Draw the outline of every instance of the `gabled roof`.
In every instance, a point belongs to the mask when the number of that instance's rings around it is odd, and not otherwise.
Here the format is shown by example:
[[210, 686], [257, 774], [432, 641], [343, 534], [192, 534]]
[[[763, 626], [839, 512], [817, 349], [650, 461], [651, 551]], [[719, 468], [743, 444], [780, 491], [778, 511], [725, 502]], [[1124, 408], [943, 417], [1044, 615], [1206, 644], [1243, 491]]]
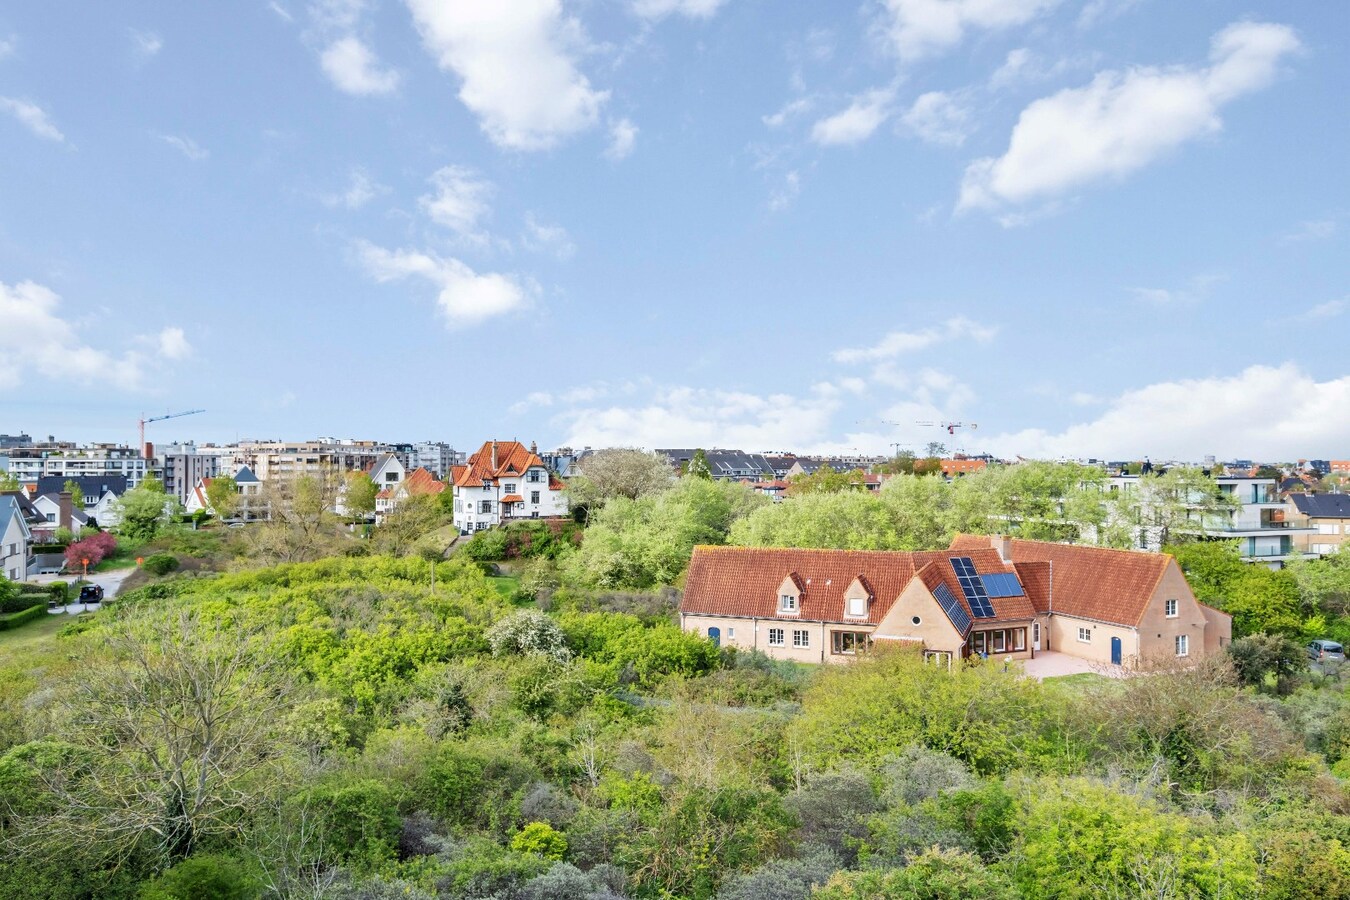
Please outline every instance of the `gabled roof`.
[[[452, 467], [455, 486], [481, 486], [484, 482], [497, 483], [503, 478], [519, 478], [532, 468], [548, 469], [540, 458], [517, 441], [486, 441], [479, 450], [469, 457], [465, 467]], [[550, 474], [550, 489], [561, 489], [561, 484], [554, 488], [554, 480]]]
[[65, 482], [73, 480], [78, 484], [85, 497], [101, 497], [109, 491], [119, 497], [127, 492], [127, 477], [123, 475], [66, 476], [54, 475], [39, 477], [36, 483], [36, 494], [55, 494], [64, 490]]
[[[1169, 554], [1013, 539], [1009, 543], [1013, 565], [1028, 562], [1048, 563], [1050, 568], [1050, 612], [1132, 627], [1137, 626], [1152, 599], [1165, 572], [1175, 562]], [[959, 534], [952, 543], [952, 550], [964, 550], [990, 545], [990, 537]]]
[[31, 538], [31, 531], [25, 517], [21, 500], [16, 493], [0, 494], [0, 536], [3, 536], [13, 523], [17, 522], [19, 528], [26, 541]]
[[[953, 556], [969, 556], [980, 574], [1014, 573], [987, 544], [983, 549], [960, 553], [945, 551], [909, 552], [729, 547], [696, 547], [689, 568], [680, 611], [685, 613], [832, 622], [859, 621], [845, 618], [844, 593], [860, 575], [875, 596], [864, 622], [877, 625], [916, 575], [922, 572], [921, 580], [930, 591], [942, 582], [970, 613], [951, 563]], [[1031, 618], [1035, 610], [1027, 596], [992, 599], [996, 617], [975, 620], [982, 623]], [[778, 615], [778, 590], [785, 577], [794, 576], [802, 592], [797, 616]]]
[[446, 484], [436, 478], [434, 474], [424, 467], [418, 467], [408, 474], [402, 483], [402, 488], [408, 495], [439, 494], [445, 490]]
[[1320, 494], [1291, 494], [1289, 498], [1301, 514], [1314, 518], [1350, 518], [1350, 494], [1338, 493], [1324, 493]]

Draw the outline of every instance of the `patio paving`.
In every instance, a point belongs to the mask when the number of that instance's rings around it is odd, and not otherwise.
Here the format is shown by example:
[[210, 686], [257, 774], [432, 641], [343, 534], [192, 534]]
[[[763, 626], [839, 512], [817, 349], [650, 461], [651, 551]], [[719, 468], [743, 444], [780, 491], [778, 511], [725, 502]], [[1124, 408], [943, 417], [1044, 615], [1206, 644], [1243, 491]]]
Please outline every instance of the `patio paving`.
[[1129, 672], [1121, 667], [1087, 660], [1055, 651], [1039, 651], [1034, 658], [1022, 661], [1026, 675], [1039, 679], [1087, 673], [1095, 674], [1109, 678], [1128, 678]]

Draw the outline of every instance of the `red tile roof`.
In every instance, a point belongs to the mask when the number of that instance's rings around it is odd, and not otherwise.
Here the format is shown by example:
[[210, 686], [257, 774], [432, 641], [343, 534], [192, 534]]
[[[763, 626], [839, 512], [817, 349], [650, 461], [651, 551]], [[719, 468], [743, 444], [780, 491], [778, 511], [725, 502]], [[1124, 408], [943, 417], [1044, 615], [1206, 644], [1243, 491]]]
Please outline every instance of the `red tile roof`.
[[443, 492], [446, 487], [445, 483], [437, 479], [434, 474], [424, 467], [418, 467], [408, 474], [402, 483], [409, 496], [420, 495], [434, 495]]
[[[541, 458], [516, 441], [486, 441], [479, 450], [468, 458], [468, 464], [463, 467], [453, 467], [453, 483], [457, 486], [481, 486], [484, 480], [495, 483], [505, 477], [521, 477], [530, 467], [546, 468]], [[550, 489], [558, 489], [553, 487], [553, 479], [550, 475]]]
[[523, 503], [523, 497], [518, 494], [509, 494], [501, 498], [500, 503]]
[[[1136, 627], [1153, 598], [1166, 569], [1175, 562], [1169, 554], [1013, 539], [1011, 543], [1011, 557], [1015, 565], [1030, 562], [1047, 563], [1049, 568], [1050, 612]], [[952, 549], [965, 551], [982, 545], [988, 546], [991, 538], [959, 534], [952, 544]]]
[[[970, 556], [979, 574], [1012, 573], [1012, 569], [1002, 563], [997, 552], [990, 548], [957, 554], [947, 551], [909, 552], [724, 547], [696, 547], [689, 567], [681, 609], [683, 613], [833, 622], [851, 621], [845, 617], [844, 594], [855, 578], [861, 578], [874, 595], [865, 623], [878, 624], [916, 574], [930, 591], [943, 582], [964, 606], [964, 595], [949, 561], [955, 556]], [[982, 623], [1030, 619], [1036, 611], [1027, 596], [991, 599], [997, 617], [977, 620]], [[798, 615], [779, 616], [779, 588], [786, 577], [792, 577], [802, 588]]]

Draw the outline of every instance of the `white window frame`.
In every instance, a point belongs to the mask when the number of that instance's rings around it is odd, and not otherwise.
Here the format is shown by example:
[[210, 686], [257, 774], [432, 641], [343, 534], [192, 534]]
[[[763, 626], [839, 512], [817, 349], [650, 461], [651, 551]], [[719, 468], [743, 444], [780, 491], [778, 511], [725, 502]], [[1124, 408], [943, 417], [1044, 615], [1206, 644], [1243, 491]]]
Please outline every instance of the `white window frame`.
[[803, 629], [793, 629], [793, 647], [810, 649], [810, 634], [809, 630]]
[[1189, 657], [1189, 635], [1183, 634], [1175, 636], [1174, 644], [1177, 658]]
[[1177, 618], [1179, 615], [1179, 601], [1176, 599], [1167, 599], [1165, 602], [1165, 617], [1170, 618]]
[[735, 640], [735, 627], [728, 627], [726, 631], [726, 636], [728, 640]]
[[857, 618], [864, 618], [867, 614], [867, 597], [855, 597], [848, 599], [848, 605], [847, 616]]
[[799, 611], [798, 603], [799, 597], [789, 594], [782, 594], [780, 597], [780, 611], [784, 613], [795, 613]]
[[781, 647], [785, 646], [785, 639], [786, 629], [777, 627], [770, 627], [768, 630], [768, 646], [773, 647]]
[[1080, 626], [1078, 629], [1078, 634], [1077, 641], [1085, 643], [1091, 643], [1091, 628], [1089, 627]]

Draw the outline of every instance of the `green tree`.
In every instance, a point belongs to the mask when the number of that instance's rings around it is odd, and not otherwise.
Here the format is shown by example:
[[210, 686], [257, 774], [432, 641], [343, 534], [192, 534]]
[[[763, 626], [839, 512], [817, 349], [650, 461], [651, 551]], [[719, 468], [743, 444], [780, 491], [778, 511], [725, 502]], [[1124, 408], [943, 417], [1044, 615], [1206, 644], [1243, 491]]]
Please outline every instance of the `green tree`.
[[839, 471], [827, 465], [821, 465], [814, 473], [792, 476], [789, 493], [795, 497], [815, 493], [834, 493], [851, 490], [858, 491], [866, 490], [866, 474], [861, 468], [850, 471]]
[[344, 504], [354, 526], [358, 521], [367, 519], [375, 512], [378, 487], [366, 472], [354, 471], [346, 475]]
[[656, 454], [634, 449], [609, 448], [584, 457], [576, 464], [581, 473], [568, 479], [564, 490], [571, 506], [585, 510], [587, 516], [610, 500], [617, 498], [634, 500], [670, 489], [675, 484], [675, 475], [666, 459]]
[[511, 840], [511, 849], [520, 852], [537, 854], [552, 860], [561, 860], [567, 852], [567, 841], [564, 835], [545, 822], [529, 822]]
[[212, 478], [206, 488], [206, 500], [219, 519], [226, 520], [233, 518], [239, 507], [240, 497], [237, 482], [233, 476], [226, 475]]
[[1285, 686], [1293, 677], [1307, 669], [1308, 660], [1304, 645], [1286, 636], [1261, 633], [1256, 633], [1234, 640], [1227, 649], [1241, 683], [1251, 686], [1262, 686], [1268, 676], [1275, 677], [1278, 686]]
[[0, 470], [0, 492], [21, 490], [21, 484], [16, 475], [7, 470]]
[[182, 512], [182, 507], [176, 498], [170, 497], [165, 493], [163, 482], [149, 476], [134, 489], [127, 492], [114, 503], [118, 523], [117, 529], [120, 534], [136, 541], [146, 541], [151, 539]]
[[1176, 544], [1198, 540], [1231, 524], [1231, 514], [1239, 505], [1233, 496], [1222, 491], [1215, 479], [1198, 467], [1174, 467], [1159, 475], [1141, 475], [1134, 491], [1118, 499], [1117, 504], [1123, 517], [1153, 531], [1161, 545]]
[[711, 470], [704, 450], [700, 448], [696, 450], [688, 465], [687, 470], [685, 474], [689, 477], [706, 480], [712, 480]]
[[84, 503], [83, 491], [78, 481], [73, 478], [68, 478], [64, 483], [62, 491], [71, 494], [74, 505], [79, 506]]

